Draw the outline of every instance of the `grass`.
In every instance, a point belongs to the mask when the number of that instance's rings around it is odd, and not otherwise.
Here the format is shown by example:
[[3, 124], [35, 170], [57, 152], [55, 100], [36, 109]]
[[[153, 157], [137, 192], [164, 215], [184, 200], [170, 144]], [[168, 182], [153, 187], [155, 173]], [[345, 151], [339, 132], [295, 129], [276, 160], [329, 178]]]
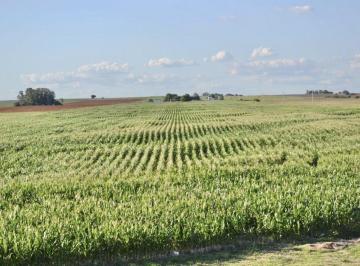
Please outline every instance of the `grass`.
[[9, 100], [7, 101], [0, 101], [0, 108], [3, 107], [9, 107], [14, 106], [15, 100]]
[[201, 255], [190, 255], [170, 258], [162, 260], [143, 262], [144, 265], [224, 265], [239, 266], [243, 265], [250, 266], [259, 266], [288, 265], [295, 266], [342, 265], [360, 265], [360, 245], [354, 245], [343, 249], [335, 250], [315, 250], [306, 245], [277, 243], [279, 244], [274, 244], [259, 245], [255, 245], [242, 249], [235, 248], [228, 250], [213, 252]]
[[301, 238], [307, 236], [352, 236], [360, 233], [360, 131], [360, 108], [358, 99], [319, 99], [314, 103], [307, 97], [260, 97], [261, 102], [241, 101], [235, 97], [222, 101], [179, 103], [138, 103], [45, 113], [0, 113], [0, 263], [38, 263], [42, 261], [83, 260], [105, 256], [121, 258], [168, 252], [229, 241], [242, 237]]

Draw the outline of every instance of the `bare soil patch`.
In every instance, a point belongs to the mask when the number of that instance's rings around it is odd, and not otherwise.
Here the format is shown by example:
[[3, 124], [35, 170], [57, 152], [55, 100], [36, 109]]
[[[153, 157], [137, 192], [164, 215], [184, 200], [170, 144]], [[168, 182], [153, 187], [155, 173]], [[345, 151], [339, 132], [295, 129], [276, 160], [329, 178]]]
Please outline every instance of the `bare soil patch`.
[[75, 102], [64, 103], [63, 105], [55, 106], [26, 106], [14, 107], [16, 106], [8, 107], [0, 107], [0, 113], [21, 112], [41, 112], [54, 111], [70, 109], [82, 108], [87, 107], [91, 107], [107, 105], [124, 104], [137, 102], [142, 100], [139, 98], [120, 98], [116, 99], [102, 99], [92, 100], [88, 99], [84, 100], [80, 100]]
[[308, 245], [311, 249], [318, 250], [333, 250], [342, 249], [348, 247], [349, 245], [353, 245], [360, 244], [360, 238], [356, 239], [348, 240], [344, 240], [329, 242], [321, 242], [312, 244], [308, 244]]

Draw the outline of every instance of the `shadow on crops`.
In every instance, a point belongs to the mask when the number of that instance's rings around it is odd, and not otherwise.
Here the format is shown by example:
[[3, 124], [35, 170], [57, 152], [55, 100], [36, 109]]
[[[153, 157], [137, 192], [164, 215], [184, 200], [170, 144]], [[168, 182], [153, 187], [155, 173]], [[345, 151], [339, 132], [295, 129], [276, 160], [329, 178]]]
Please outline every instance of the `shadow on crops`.
[[[169, 251], [168, 253], [147, 255], [146, 258], [142, 257], [134, 258], [126, 258], [118, 256], [113, 256], [99, 255], [92, 258], [59, 258], [55, 260], [43, 259], [36, 259], [26, 263], [28, 265], [80, 265], [84, 266], [91, 265], [146, 265], [192, 265], [196, 264], [200, 265], [213, 263], [218, 264], [228, 263], [234, 261], [238, 262], [245, 259], [255, 253], [258, 255], [280, 251], [285, 249], [290, 250], [297, 250], [297, 245], [308, 244], [319, 242], [339, 240], [332, 238], [305, 238], [301, 239], [296, 239], [277, 241], [269, 239], [258, 239], [238, 240], [218, 245], [209, 246], [202, 248], [193, 249], [178, 251]], [[20, 265], [26, 265], [24, 264], [17, 264]]]
[[221, 264], [227, 262], [236, 261], [240, 261], [245, 259], [254, 253], [265, 253], [270, 252], [279, 251], [292, 245], [291, 243], [256, 243], [255, 242], [241, 245], [235, 244], [222, 246], [222, 247], [215, 246], [214, 249], [209, 249], [203, 252], [203, 251], [192, 253], [179, 254], [178, 256], [174, 256], [174, 254], [170, 254], [168, 258], [138, 261], [136, 264], [145, 265], [183, 265], [206, 264], [212, 263]]
[[255, 254], [257, 258], [266, 253], [280, 252], [286, 249], [287, 252], [304, 250], [299, 245], [309, 244], [324, 245], [319, 243], [323, 242], [324, 244], [330, 242], [337, 243], [337, 245], [344, 245], [341, 243], [358, 243], [359, 239], [345, 240], [348, 238], [341, 239], [337, 238], [319, 237], [317, 238], [307, 238], [277, 242], [266, 240], [258, 241], [260, 240], [247, 241], [239, 242], [236, 244], [225, 246], [221, 249], [216, 251], [210, 251], [200, 254], [186, 254], [175, 257], [170, 257], [160, 260], [149, 260], [138, 263], [135, 265], [203, 265], [212, 264], [221, 265], [233, 262], [234, 263], [238, 263], [249, 258], [250, 256]]
[[152, 259], [131, 262], [127, 265], [184, 265], [205, 264], [214, 263], [219, 264], [228, 263], [232, 261], [240, 261], [245, 259], [255, 253], [258, 254], [280, 251], [284, 249], [288, 249], [296, 245], [299, 245], [307, 243], [313, 243], [321, 241], [329, 241], [334, 239], [307, 238], [309, 239], [297, 240], [292, 240], [276, 242], [268, 239], [262, 240], [247, 240], [243, 241], [241, 240], [228, 244], [212, 246], [204, 249], [192, 250], [186, 251], [178, 255], [173, 253], [169, 254], [169, 256], [164, 258]]

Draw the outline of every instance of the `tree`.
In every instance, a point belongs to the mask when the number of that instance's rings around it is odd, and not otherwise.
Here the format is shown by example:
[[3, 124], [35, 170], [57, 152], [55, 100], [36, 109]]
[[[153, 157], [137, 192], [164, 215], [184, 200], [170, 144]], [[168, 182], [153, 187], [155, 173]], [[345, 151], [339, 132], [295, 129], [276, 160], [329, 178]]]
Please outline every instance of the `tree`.
[[91, 97], [91, 99], [95, 99], [96, 97], [96, 95], [92, 94]]
[[25, 96], [23, 91], [20, 91], [17, 97], [18, 100], [19, 101], [14, 104], [17, 106], [25, 105]]
[[217, 93], [212, 93], [211, 95], [210, 93], [208, 97], [213, 100], [224, 100], [224, 98], [223, 94]]
[[209, 93], [208, 92], [205, 92], [201, 95], [205, 97], [209, 96]]
[[179, 96], [176, 94], [167, 93], [164, 99], [165, 102], [167, 102], [180, 101], [180, 96]]
[[55, 93], [52, 91], [46, 88], [36, 88], [38, 89], [27, 88], [25, 92], [21, 91], [19, 93], [17, 97], [19, 101], [14, 105], [18, 106], [31, 105], [61, 105], [62, 103], [56, 100], [55, 97]]
[[200, 100], [200, 96], [196, 93], [194, 93], [191, 97], [190, 94], [185, 94], [181, 96], [179, 96], [176, 94], [167, 93], [164, 98], [164, 101], [167, 102], [182, 101], [187, 102], [185, 101]]
[[195, 93], [192, 95], [192, 100], [194, 100], [199, 101], [200, 99], [200, 98], [199, 94]]
[[188, 94], [183, 94], [185, 95], [181, 96], [181, 101], [186, 102], [187, 101], [191, 101], [192, 99], [192, 97]]

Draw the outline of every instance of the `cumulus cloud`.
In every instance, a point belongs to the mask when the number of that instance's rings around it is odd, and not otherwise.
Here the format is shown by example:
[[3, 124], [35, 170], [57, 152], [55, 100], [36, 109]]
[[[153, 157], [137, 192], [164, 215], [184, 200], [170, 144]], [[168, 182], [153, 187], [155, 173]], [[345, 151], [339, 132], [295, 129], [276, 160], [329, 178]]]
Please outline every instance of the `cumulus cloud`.
[[242, 63], [234, 63], [229, 70], [229, 75], [247, 75], [254, 76], [258, 75], [275, 76], [283, 76], [302, 75], [307, 74], [313, 71], [313, 65], [307, 60], [303, 58], [297, 59], [281, 58], [283, 59], [265, 60], [253, 60], [248, 62]]
[[360, 54], [358, 54], [354, 56], [350, 63], [350, 67], [353, 69], [357, 69], [360, 68]]
[[127, 81], [136, 83], [141, 84], [145, 84], [162, 83], [172, 81], [176, 79], [177, 78], [175, 75], [171, 74], [158, 73], [154, 74], [142, 74], [138, 75], [133, 73], [130, 73], [127, 77], [126, 79]]
[[251, 56], [252, 58], [263, 57], [271, 56], [273, 53], [272, 49], [271, 48], [259, 47], [257, 48], [255, 48], [252, 52]]
[[121, 64], [114, 62], [108, 62], [103, 62], [97, 63], [95, 64], [83, 65], [79, 67], [77, 71], [81, 73], [88, 73], [92, 72], [103, 73], [123, 73], [128, 72], [129, 66], [127, 63], [123, 64]]
[[314, 9], [309, 5], [297, 5], [290, 7], [290, 11], [301, 14], [308, 13], [312, 11]]
[[228, 74], [232, 76], [235, 76], [240, 74], [240, 68], [239, 64], [235, 63], [228, 69]]
[[35, 85], [48, 84], [56, 84], [77, 83], [81, 81], [90, 81], [94, 82], [101, 79], [108, 78], [111, 76], [116, 76], [128, 72], [130, 66], [126, 63], [122, 64], [115, 62], [107, 62], [105, 61], [100, 63], [83, 65], [77, 68], [76, 70], [68, 72], [56, 72], [41, 74], [29, 74], [21, 75], [21, 78], [24, 83], [28, 85], [37, 84]]
[[239, 74], [239, 70], [237, 66], [232, 66], [229, 71], [229, 74], [235, 76], [233, 75], [238, 75]]
[[220, 51], [215, 54], [216, 55], [211, 56], [210, 60], [213, 62], [220, 62], [229, 61], [233, 59], [233, 57], [230, 53], [223, 50]]
[[303, 66], [308, 62], [303, 58], [297, 59], [290, 59], [284, 58], [284, 59], [264, 60], [258, 60], [249, 62], [248, 66], [260, 69], [272, 69], [287, 68], [291, 68]]
[[75, 77], [75, 73], [71, 72], [53, 72], [55, 73], [37, 74], [33, 73], [31, 74], [27, 74], [21, 75], [21, 77], [22, 81], [26, 84], [42, 84], [55, 83], [69, 81], [73, 78]]
[[190, 66], [195, 64], [196, 63], [192, 60], [181, 59], [177, 60], [172, 60], [168, 58], [164, 57], [163, 58], [155, 59], [151, 59], [146, 65], [146, 66], [151, 67], [160, 67], [158, 66], [167, 67], [175, 67]]

